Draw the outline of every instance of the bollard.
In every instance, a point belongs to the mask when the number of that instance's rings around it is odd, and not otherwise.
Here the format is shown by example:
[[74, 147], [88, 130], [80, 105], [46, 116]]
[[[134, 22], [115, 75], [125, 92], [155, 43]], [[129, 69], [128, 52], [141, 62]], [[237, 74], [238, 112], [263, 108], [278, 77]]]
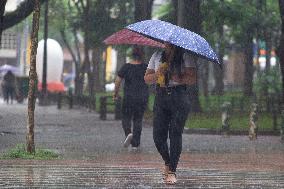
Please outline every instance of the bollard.
[[91, 102], [92, 110], [96, 111], [96, 97], [94, 97], [96, 96], [92, 97]]
[[258, 118], [258, 104], [254, 103], [252, 103], [251, 108], [251, 110], [249, 120], [249, 139], [251, 140], [253, 140], [257, 139], [258, 126], [257, 122]]
[[70, 90], [68, 91], [69, 103], [69, 109], [72, 109], [73, 107], [73, 95], [72, 90]]
[[270, 101], [272, 115], [273, 125], [273, 131], [277, 131], [277, 111], [276, 107], [277, 108], [276, 106], [277, 102], [276, 104], [276, 99], [273, 95], [271, 98], [271, 103]]
[[100, 98], [100, 119], [102, 120], [106, 120], [107, 106], [107, 97], [105, 96], [101, 97]]
[[122, 101], [120, 97], [115, 101], [115, 120], [121, 120], [122, 116]]
[[221, 113], [222, 126], [222, 130], [223, 134], [227, 136], [229, 135], [230, 127], [230, 111], [231, 103], [226, 101], [226, 102], [223, 103], [221, 107], [222, 115]]
[[90, 111], [95, 111], [96, 109], [95, 105], [96, 105], [95, 99], [96, 99], [94, 95], [90, 96], [88, 96], [86, 100], [87, 100], [87, 107], [89, 110]]
[[242, 97], [240, 100], [240, 112], [243, 112], [244, 110], [244, 105], [245, 97]]
[[211, 109], [210, 105], [211, 106], [210, 100], [208, 96], [209, 95], [205, 96], [206, 107], [207, 111], [210, 111]]
[[231, 107], [233, 111], [235, 108], [235, 100], [236, 102], [235, 97], [231, 97]]
[[59, 91], [57, 98], [57, 108], [60, 109], [61, 109], [62, 97], [62, 95]]
[[284, 143], [284, 105], [282, 105], [281, 110], [281, 139]]

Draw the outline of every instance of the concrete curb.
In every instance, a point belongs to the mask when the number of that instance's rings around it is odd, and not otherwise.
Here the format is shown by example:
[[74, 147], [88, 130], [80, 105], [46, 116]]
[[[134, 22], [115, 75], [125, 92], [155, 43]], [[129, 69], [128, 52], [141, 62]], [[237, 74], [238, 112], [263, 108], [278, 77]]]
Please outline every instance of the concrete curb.
[[[185, 134], [198, 134], [215, 135], [221, 135], [223, 134], [221, 130], [219, 129], [204, 129], [206, 128], [193, 129], [185, 128], [184, 131]], [[258, 135], [271, 136], [280, 136], [280, 131], [278, 130], [276, 131], [258, 131]], [[244, 130], [231, 130], [229, 133], [229, 135], [248, 135], [248, 131]]]

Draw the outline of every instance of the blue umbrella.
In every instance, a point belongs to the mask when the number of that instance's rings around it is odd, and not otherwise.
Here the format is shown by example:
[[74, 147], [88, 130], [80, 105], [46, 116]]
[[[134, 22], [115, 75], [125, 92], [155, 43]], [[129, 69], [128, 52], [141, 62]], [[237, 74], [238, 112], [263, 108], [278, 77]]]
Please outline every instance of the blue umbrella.
[[20, 72], [20, 69], [17, 67], [11, 65], [5, 64], [1, 66], [0, 67], [0, 72], [5, 72], [12, 71], [14, 73]]
[[177, 46], [181, 47], [194, 53], [201, 57], [209, 60], [216, 63], [220, 64], [217, 56], [213, 50], [205, 39], [199, 35], [186, 29], [180, 27], [164, 21], [156, 20], [147, 20], [135, 23], [125, 27], [130, 30], [141, 34], [147, 37], [161, 41], [167, 42]]

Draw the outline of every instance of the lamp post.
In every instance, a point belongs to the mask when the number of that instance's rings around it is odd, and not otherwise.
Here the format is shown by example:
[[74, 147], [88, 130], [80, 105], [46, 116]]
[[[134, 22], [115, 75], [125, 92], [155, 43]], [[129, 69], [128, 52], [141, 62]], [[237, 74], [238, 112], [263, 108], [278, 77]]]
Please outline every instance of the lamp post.
[[48, 0], [46, 0], [45, 5], [45, 10], [44, 19], [45, 17], [44, 24], [44, 44], [43, 61], [42, 84], [42, 97], [43, 102], [46, 102], [47, 90], [47, 45], [48, 27]]

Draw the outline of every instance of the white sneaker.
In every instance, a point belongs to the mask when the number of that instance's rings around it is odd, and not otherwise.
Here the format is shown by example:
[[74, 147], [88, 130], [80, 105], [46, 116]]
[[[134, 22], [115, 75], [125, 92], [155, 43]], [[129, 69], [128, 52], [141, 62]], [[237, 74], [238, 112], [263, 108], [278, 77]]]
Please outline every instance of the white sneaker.
[[128, 135], [125, 140], [123, 144], [123, 145], [126, 149], [130, 144], [133, 137], [133, 134], [131, 133], [129, 134]]
[[139, 152], [139, 147], [132, 147], [131, 150], [131, 152], [135, 153]]

